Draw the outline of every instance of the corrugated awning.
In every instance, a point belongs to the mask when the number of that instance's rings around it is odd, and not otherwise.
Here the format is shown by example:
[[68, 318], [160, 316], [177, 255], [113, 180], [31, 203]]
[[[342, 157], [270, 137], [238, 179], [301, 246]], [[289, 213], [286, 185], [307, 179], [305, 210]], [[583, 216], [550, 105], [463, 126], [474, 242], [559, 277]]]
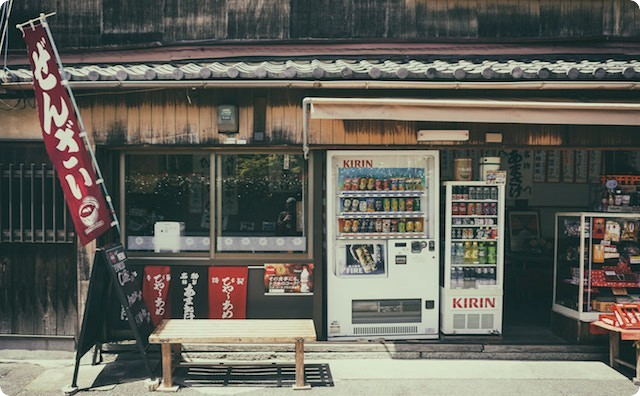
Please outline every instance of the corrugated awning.
[[533, 101], [474, 99], [463, 100], [445, 99], [351, 98], [308, 98], [304, 101], [310, 105], [310, 119], [379, 120], [393, 120], [416, 121], [504, 123], [547, 124], [599, 125], [640, 125], [640, 102], [603, 102], [593, 103], [550, 101]]

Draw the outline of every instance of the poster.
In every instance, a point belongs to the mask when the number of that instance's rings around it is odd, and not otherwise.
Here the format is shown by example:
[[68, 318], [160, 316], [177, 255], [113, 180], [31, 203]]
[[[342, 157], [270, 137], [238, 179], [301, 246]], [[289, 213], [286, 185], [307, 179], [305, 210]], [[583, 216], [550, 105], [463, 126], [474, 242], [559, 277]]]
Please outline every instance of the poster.
[[171, 273], [171, 317], [179, 319], [206, 319], [208, 314], [207, 299], [207, 267], [197, 266], [173, 266]]
[[547, 153], [547, 182], [560, 182], [560, 150], [549, 150]]
[[244, 266], [238, 267], [216, 266], [210, 266], [208, 273], [209, 299], [209, 318], [214, 319], [246, 319], [246, 308], [248, 277], [248, 267]]
[[533, 188], [533, 150], [509, 150], [511, 151], [502, 150], [500, 154], [502, 161], [501, 169], [507, 169], [506, 199], [531, 199]]
[[575, 173], [574, 175], [575, 168], [575, 164], [574, 151], [564, 150], [562, 153], [562, 178], [563, 182], [568, 183], [573, 183], [575, 179]]
[[533, 181], [536, 182], [546, 182], [547, 160], [547, 152], [543, 150], [535, 150], [534, 170]]
[[313, 264], [292, 264], [270, 263], [264, 265], [264, 280], [265, 294], [313, 294], [313, 274], [314, 268]]
[[584, 150], [575, 150], [575, 183], [586, 183], [588, 175], [588, 151]]
[[600, 179], [602, 172], [602, 151], [589, 151], [588, 160], [588, 181], [591, 183], [600, 183]]
[[375, 243], [367, 243], [347, 244], [344, 250], [344, 261], [340, 268], [340, 276], [365, 275], [378, 275], [385, 274], [386, 270], [385, 253], [385, 245], [382, 243]]

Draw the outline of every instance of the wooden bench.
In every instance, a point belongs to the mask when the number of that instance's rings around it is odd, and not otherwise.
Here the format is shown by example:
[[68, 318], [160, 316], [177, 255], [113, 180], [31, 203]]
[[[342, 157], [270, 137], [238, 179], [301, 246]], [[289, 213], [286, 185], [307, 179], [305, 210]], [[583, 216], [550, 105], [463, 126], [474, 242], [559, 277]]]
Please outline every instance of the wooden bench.
[[[596, 321], [591, 323], [592, 333], [596, 334], [604, 332], [608, 333], [609, 337], [609, 365], [614, 368], [618, 365], [622, 365], [630, 368], [635, 369], [636, 373], [633, 382], [636, 385], [640, 385], [640, 346], [638, 342], [640, 341], [640, 330], [635, 330], [625, 329], [605, 323], [601, 321]], [[634, 345], [636, 353], [636, 359], [635, 364], [624, 361], [619, 357], [620, 347], [620, 340], [628, 340], [635, 341]]]
[[310, 389], [305, 381], [304, 370], [304, 341], [311, 342], [316, 341], [316, 335], [313, 320], [307, 319], [249, 319], [245, 320], [201, 319], [190, 320], [171, 319], [162, 321], [149, 337], [149, 343], [161, 344], [162, 360], [162, 382], [157, 391], [177, 391], [178, 387], [173, 385], [173, 372], [175, 365], [181, 361], [182, 344], [250, 343], [295, 343], [295, 380], [294, 389]]

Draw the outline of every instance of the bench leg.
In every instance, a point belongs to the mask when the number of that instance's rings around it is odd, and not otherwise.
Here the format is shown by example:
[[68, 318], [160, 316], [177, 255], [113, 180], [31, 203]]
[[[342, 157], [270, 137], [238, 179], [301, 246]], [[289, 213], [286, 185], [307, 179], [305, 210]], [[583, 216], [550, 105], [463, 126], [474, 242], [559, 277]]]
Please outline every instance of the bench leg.
[[175, 347], [171, 344], [167, 343], [161, 343], [162, 361], [162, 383], [157, 389], [158, 391], [165, 392], [175, 392], [178, 390], [178, 386], [173, 386], [173, 358], [174, 360], [173, 352], [175, 351]]
[[295, 346], [295, 383], [292, 388], [295, 390], [309, 389], [312, 387], [305, 383], [304, 358], [304, 338], [297, 338]]
[[617, 361], [619, 357], [619, 339], [620, 341], [619, 333], [615, 331], [609, 331], [609, 363], [612, 368], [615, 368], [617, 365]]

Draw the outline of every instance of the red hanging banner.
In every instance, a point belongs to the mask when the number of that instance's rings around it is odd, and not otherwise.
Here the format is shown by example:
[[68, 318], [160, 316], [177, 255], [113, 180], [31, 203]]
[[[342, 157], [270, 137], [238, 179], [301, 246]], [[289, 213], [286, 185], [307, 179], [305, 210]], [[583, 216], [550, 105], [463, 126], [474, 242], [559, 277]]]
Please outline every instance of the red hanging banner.
[[144, 300], [150, 313], [154, 325], [157, 326], [164, 319], [170, 318], [170, 302], [169, 295], [171, 275], [171, 268], [168, 266], [144, 266], [144, 272], [142, 294]]
[[112, 226], [110, 212], [100, 186], [96, 182], [96, 173], [92, 165], [91, 158], [83, 141], [74, 106], [62, 81], [52, 44], [44, 27], [39, 24], [32, 26], [26, 26], [23, 32], [26, 43], [32, 71], [34, 92], [44, 141], [48, 155], [57, 172], [75, 229], [82, 244], [87, 244], [105, 232]]
[[214, 319], [246, 319], [246, 299], [247, 291], [248, 271], [247, 267], [215, 267], [211, 266], [209, 270], [209, 318]]

